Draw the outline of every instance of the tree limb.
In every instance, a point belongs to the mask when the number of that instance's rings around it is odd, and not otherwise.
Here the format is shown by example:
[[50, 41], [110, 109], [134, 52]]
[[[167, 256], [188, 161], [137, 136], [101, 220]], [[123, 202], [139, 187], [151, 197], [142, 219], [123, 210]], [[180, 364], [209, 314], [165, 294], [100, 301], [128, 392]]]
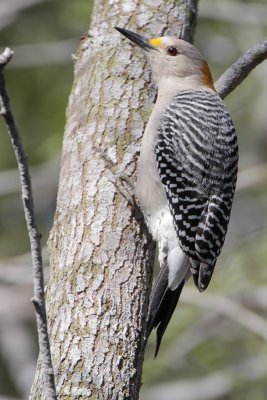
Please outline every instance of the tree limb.
[[[56, 157], [53, 159], [38, 165], [31, 167], [31, 178], [33, 189], [37, 191], [37, 196], [40, 189], [44, 189], [51, 192], [56, 188], [58, 184], [59, 166], [59, 157]], [[0, 171], [0, 197], [20, 192], [20, 183], [16, 168], [8, 170]], [[38, 203], [36, 207], [41, 207]]]
[[248, 3], [230, 0], [232, 1], [216, 2], [211, 0], [201, 1], [199, 9], [199, 17], [202, 18], [216, 20], [222, 22], [237, 24], [266, 25], [267, 19], [267, 8], [265, 4], [255, 3], [250, 2]]
[[259, 187], [265, 183], [267, 179], [267, 164], [265, 163], [261, 163], [263, 164], [253, 166], [244, 170], [240, 171], [238, 175], [237, 186], [236, 190], [239, 192], [244, 190], [248, 190]]
[[267, 40], [262, 41], [250, 49], [247, 50], [244, 55], [243, 55], [225, 71], [215, 84], [215, 88], [222, 99], [223, 99], [237, 87], [248, 75], [254, 68], [267, 58]]
[[46, 0], [14, 0], [10, 1], [6, 0], [7, 1], [1, 1], [1, 5], [0, 26], [0, 30], [4, 29], [5, 28], [11, 24], [18, 15], [21, 12], [25, 9], [32, 7], [36, 5], [45, 1]]
[[192, 289], [188, 287], [184, 289], [182, 299], [181, 297], [181, 302], [198, 306], [207, 309], [211, 310], [215, 312], [226, 316], [236, 322], [245, 327], [259, 336], [265, 340], [267, 340], [267, 322], [264, 318], [250, 310], [247, 309], [233, 300], [224, 296], [207, 293], [203, 296], [201, 296]]
[[42, 361], [42, 370], [46, 394], [48, 400], [56, 400], [55, 382], [52, 364], [47, 325], [43, 278], [42, 257], [41, 250], [40, 235], [35, 224], [34, 207], [30, 176], [27, 157], [23, 148], [18, 130], [12, 113], [9, 99], [3, 74], [3, 70], [12, 57], [13, 53], [10, 49], [6, 48], [0, 56], [0, 113], [4, 118], [16, 158], [19, 171], [21, 184], [23, 205], [26, 222], [30, 241], [33, 267], [33, 284], [34, 296], [32, 300], [35, 307], [39, 344]]
[[[0, 285], [16, 285], [29, 285], [32, 281], [32, 275], [29, 269], [29, 265], [31, 260], [31, 252], [0, 261]], [[48, 272], [49, 259], [47, 249], [47, 247], [42, 247], [42, 256], [44, 275], [44, 281], [46, 281], [46, 276]], [[6, 311], [9, 312], [9, 310]]]
[[[228, 328], [224, 327], [229, 315], [225, 313], [222, 316], [221, 309], [207, 314], [204, 313], [179, 335], [177, 339], [173, 341], [165, 351], [161, 361], [166, 368], [170, 371], [173, 370], [177, 375], [177, 371], [183, 368], [185, 362], [191, 353], [204, 342], [208, 341], [210, 337], [215, 337], [220, 332], [228, 332]], [[252, 290], [243, 290], [230, 296], [230, 300], [246, 311], [252, 312], [250, 310], [259, 309], [265, 311], [267, 307], [267, 286], [262, 286]], [[258, 313], [252, 311], [257, 320]], [[156, 381], [158, 375], [154, 375], [154, 380]], [[254, 328], [252, 333], [255, 333]]]
[[[75, 50], [77, 46], [78, 42], [78, 38], [67, 39], [58, 41], [54, 41], [42, 43], [17, 45], [13, 47], [16, 57], [10, 68], [14, 69], [23, 68], [29, 68], [48, 65], [57, 65], [70, 63], [71, 59], [71, 55]], [[38, 57], [35, 56], [38, 52]]]
[[143, 395], [141, 396], [141, 400], [159, 400], [166, 398], [169, 400], [183, 399], [198, 400], [212, 400], [226, 398], [229, 393], [239, 386], [241, 381], [248, 382], [253, 382], [263, 378], [266, 374], [266, 360], [264, 354], [260, 354], [253, 357], [247, 358], [236, 364], [231, 365], [222, 370], [215, 371], [208, 375], [202, 378], [181, 380], [177, 382], [169, 383], [160, 383], [143, 391]]

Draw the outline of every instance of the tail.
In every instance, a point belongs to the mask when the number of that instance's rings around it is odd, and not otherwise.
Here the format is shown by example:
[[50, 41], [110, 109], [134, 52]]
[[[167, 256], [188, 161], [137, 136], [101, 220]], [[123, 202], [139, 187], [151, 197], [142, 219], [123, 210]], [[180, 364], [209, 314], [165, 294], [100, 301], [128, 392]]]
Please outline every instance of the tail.
[[149, 336], [154, 328], [157, 328], [157, 336], [156, 347], [154, 357], [156, 357], [158, 353], [162, 338], [177, 304], [185, 282], [184, 280], [172, 291], [168, 286], [168, 276], [169, 272], [167, 262], [161, 268], [152, 292], [148, 319], [147, 336]]

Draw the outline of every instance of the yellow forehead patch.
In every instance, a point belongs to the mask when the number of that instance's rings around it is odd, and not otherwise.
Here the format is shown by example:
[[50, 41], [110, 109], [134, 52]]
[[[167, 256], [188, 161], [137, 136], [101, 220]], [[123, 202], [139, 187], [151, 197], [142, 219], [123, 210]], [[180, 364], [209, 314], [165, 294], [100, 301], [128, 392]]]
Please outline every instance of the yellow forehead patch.
[[159, 47], [162, 43], [162, 39], [160, 38], [153, 38], [149, 40], [149, 42], [152, 46], [156, 47]]

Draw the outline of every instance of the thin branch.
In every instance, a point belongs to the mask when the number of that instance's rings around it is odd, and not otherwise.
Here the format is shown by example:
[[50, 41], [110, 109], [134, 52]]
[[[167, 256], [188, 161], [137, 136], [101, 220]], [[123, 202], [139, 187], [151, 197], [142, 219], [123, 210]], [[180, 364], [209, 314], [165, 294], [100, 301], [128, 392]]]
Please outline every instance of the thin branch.
[[217, 81], [215, 84], [215, 88], [222, 99], [226, 97], [230, 93], [244, 80], [253, 69], [267, 58], [267, 40], [264, 40], [245, 52], [238, 60], [229, 67]]
[[42, 258], [40, 236], [35, 223], [34, 208], [30, 176], [27, 157], [23, 148], [19, 134], [11, 109], [9, 98], [7, 91], [4, 77], [2, 72], [5, 66], [12, 57], [13, 53], [10, 49], [6, 49], [0, 56], [0, 111], [6, 123], [8, 131], [16, 158], [20, 175], [21, 186], [22, 190], [22, 197], [26, 222], [30, 241], [33, 267], [33, 286], [34, 294], [33, 303], [35, 307], [39, 344], [42, 361], [42, 370], [47, 400], [56, 400], [55, 379], [52, 364], [47, 324], [43, 277]]
[[197, 318], [172, 342], [165, 351], [163, 356], [163, 361], [170, 372], [172, 370], [176, 372], [183, 367], [190, 354], [197, 348], [199, 348], [203, 343], [208, 341], [209, 338], [218, 336], [222, 332], [229, 332], [224, 328], [229, 321], [216, 313], [202, 313], [198, 319]]
[[11, 0], [4, 0], [6, 1], [1, 0], [1, 5], [0, 26], [0, 30], [4, 29], [12, 23], [14, 22], [14, 20], [19, 14], [21, 12], [25, 9], [36, 5], [45, 1], [46, 0], [15, 0], [9, 1]]
[[[221, 313], [213, 312], [208, 314], [204, 313], [204, 317], [202, 316], [192, 324], [175, 340], [171, 343], [167, 350], [165, 350], [163, 361], [169, 370], [173, 370], [177, 372], [177, 370], [183, 368], [184, 363], [190, 353], [204, 342], [208, 341], [209, 337], [215, 337], [220, 332], [229, 332], [229, 329], [224, 327], [227, 320], [227, 315], [223, 319]], [[230, 297], [230, 300], [235, 301], [240, 307], [251, 310], [257, 308], [261, 309], [265, 311], [267, 307], [267, 286], [262, 286], [252, 290], [243, 290]], [[258, 315], [255, 311], [254, 315]]]
[[267, 340], [267, 322], [264, 318], [250, 310], [247, 309], [239, 304], [235, 301], [224, 296], [207, 293], [203, 296], [190, 288], [185, 288], [183, 292], [183, 296], [181, 298], [181, 302], [191, 304], [211, 310], [219, 314], [224, 315], [236, 322], [245, 327], [265, 340]]
[[[45, 163], [30, 167], [31, 174], [31, 178], [33, 189], [37, 191], [41, 189], [48, 191], [57, 188], [58, 182], [60, 158], [56, 157], [52, 159]], [[20, 190], [20, 181], [17, 172], [16, 168], [10, 170], [0, 171], [0, 197], [19, 192]]]
[[[32, 275], [30, 269], [29, 271], [29, 266], [31, 262], [31, 252], [24, 254], [7, 259], [3, 260], [0, 260], [0, 285], [29, 285], [32, 281]], [[42, 247], [42, 259], [44, 274], [44, 282], [46, 282], [47, 278], [49, 262], [49, 258], [48, 254], [47, 247]]]
[[[72, 38], [59, 41], [43, 42], [45, 43], [28, 44], [13, 46], [14, 51], [16, 55], [16, 59], [12, 64], [11, 68], [28, 68], [41, 66], [48, 65], [53, 65], [66, 64], [71, 62], [71, 54], [74, 53], [76, 48], [77, 48], [78, 42], [77, 38]], [[35, 55], [38, 54], [38, 57]]]
[[150, 388], [144, 390], [140, 397], [140, 400], [160, 400], [164, 398], [168, 398], [168, 400], [184, 399], [197, 400], [212, 400], [225, 398], [236, 389], [238, 389], [243, 382], [254, 382], [263, 378], [267, 372], [265, 355], [260, 353], [260, 354], [253, 357], [247, 358], [236, 364], [231, 365], [222, 370], [216, 371], [202, 378], [181, 380], [177, 382], [157, 384]]
[[[22, 396], [26, 399], [30, 389], [33, 373], [34, 375], [36, 361], [35, 346], [35, 338], [30, 333], [30, 328], [28, 323], [29, 319], [23, 317], [23, 305], [26, 306], [26, 299], [23, 295], [20, 299], [16, 299], [17, 305], [17, 312], [11, 314], [11, 310], [9, 311], [9, 315], [4, 315], [1, 317], [0, 336], [1, 359], [2, 359], [4, 363], [3, 368], [10, 372], [11, 385], [15, 387]], [[11, 305], [14, 300], [10, 299], [6, 301], [4, 296], [5, 306], [7, 308]], [[9, 297], [15, 296], [15, 288], [12, 289]], [[25, 290], [21, 293], [26, 294]], [[19, 312], [21, 312], [22, 316], [21, 317]], [[8, 292], [7, 287], [6, 290]]]
[[267, 179], [267, 164], [265, 163], [260, 165], [254, 166], [239, 172], [238, 177], [236, 190], [239, 192], [239, 191], [248, 190], [258, 187], [259, 185], [263, 185], [264, 183]]
[[[219, 332], [229, 334], [231, 331], [231, 338], [239, 338], [240, 332], [231, 329], [228, 325], [228, 315], [224, 314], [222, 319], [222, 313], [218, 310], [217, 312], [205, 313], [202, 314], [188, 327], [174, 340], [170, 342], [164, 353], [161, 357], [161, 366], [166, 367], [170, 372], [172, 371], [177, 374], [178, 370], [182, 370], [190, 357], [190, 354], [204, 342], [208, 342], [211, 337], [217, 338]], [[242, 290], [231, 295], [230, 299], [236, 303], [244, 309], [245, 307], [251, 309], [258, 308], [265, 311], [267, 307], [267, 285], [250, 290]], [[155, 370], [152, 375], [151, 379], [156, 382], [160, 374]], [[188, 295], [196, 293], [189, 288], [190, 291]], [[194, 304], [198, 306], [198, 301], [194, 301]], [[181, 398], [187, 398], [187, 396], [181, 396]], [[256, 316], [258, 315], [254, 312]]]
[[212, 0], [204, 1], [206, 0], [200, 2], [198, 13], [199, 18], [204, 18], [221, 21], [222, 22], [237, 24], [266, 25], [267, 21], [267, 8], [265, 4], [253, 3], [247, 3], [239, 1], [226, 1], [220, 2]]
[[200, 378], [182, 379], [178, 381], [165, 383], [158, 383], [147, 389], [144, 389], [141, 393], [140, 400], [160, 400], [164, 399], [173, 400], [181, 399], [200, 400], [210, 400], [221, 399], [232, 391], [231, 377], [219, 372], [215, 372]]

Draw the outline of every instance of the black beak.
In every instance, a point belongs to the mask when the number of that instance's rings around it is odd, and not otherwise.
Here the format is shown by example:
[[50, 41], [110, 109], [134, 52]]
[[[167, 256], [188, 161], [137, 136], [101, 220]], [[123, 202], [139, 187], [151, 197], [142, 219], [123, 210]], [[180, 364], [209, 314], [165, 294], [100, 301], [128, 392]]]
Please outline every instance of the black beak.
[[149, 43], [149, 42], [146, 38], [140, 35], [125, 29], [117, 27], [115, 27], [115, 29], [131, 41], [136, 44], [142, 48], [147, 51], [154, 50], [156, 49]]

